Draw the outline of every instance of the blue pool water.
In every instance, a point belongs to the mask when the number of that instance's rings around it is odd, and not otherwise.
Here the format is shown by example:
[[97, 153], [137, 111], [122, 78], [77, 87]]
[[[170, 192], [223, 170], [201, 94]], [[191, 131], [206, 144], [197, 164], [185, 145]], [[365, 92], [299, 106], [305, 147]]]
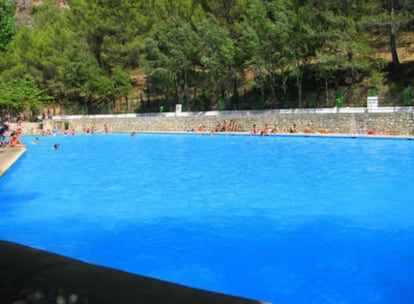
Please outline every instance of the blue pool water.
[[[0, 239], [12, 241], [76, 258], [84, 261], [163, 279], [194, 287], [277, 303], [414, 303], [414, 141], [396, 140], [275, 136], [270, 137], [140, 134], [134, 138], [126, 134], [41, 137], [39, 146], [31, 144], [32, 137], [23, 138], [29, 150], [0, 181]], [[60, 150], [52, 150], [53, 143], [60, 143]]]

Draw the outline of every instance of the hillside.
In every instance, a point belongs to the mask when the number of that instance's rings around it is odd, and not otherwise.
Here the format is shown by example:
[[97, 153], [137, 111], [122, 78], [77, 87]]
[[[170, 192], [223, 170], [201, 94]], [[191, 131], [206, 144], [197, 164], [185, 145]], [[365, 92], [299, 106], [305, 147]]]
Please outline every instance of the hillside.
[[[386, 8], [378, 0], [368, 3], [361, 1], [357, 9], [344, 2], [340, 8], [328, 6], [330, 2], [315, 8], [314, 0], [272, 1], [196, 1], [180, 2], [168, 0], [105, 2], [96, 0], [84, 1], [78, 0], [66, 1], [16, 0], [15, 16], [18, 30], [14, 40], [0, 62], [1, 77], [9, 81], [29, 77], [29, 83], [38, 85], [40, 90], [49, 94], [42, 100], [53, 100], [53, 112], [80, 113], [148, 112], [174, 109], [176, 103], [183, 103], [183, 109], [188, 111], [320, 107], [333, 107], [339, 99], [343, 106], [363, 106], [368, 95], [380, 95], [380, 105], [413, 105], [414, 69], [414, 33], [412, 23], [397, 27], [395, 48], [399, 63], [391, 56], [389, 20], [379, 20], [378, 16], [387, 16]], [[397, 21], [402, 24], [406, 15], [414, 11], [414, 6], [398, 7]], [[22, 106], [9, 102], [3, 109], [35, 108], [26, 104]], [[23, 104], [28, 97], [21, 96]]]

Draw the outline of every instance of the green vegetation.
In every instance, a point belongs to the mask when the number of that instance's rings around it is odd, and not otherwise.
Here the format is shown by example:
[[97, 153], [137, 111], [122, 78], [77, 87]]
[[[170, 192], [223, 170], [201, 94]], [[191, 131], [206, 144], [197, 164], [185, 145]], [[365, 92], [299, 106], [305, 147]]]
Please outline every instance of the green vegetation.
[[404, 99], [404, 105], [407, 106], [412, 106], [414, 103], [414, 91], [412, 86], [408, 86], [404, 89], [403, 93]]
[[25, 77], [12, 79], [3, 82], [0, 78], [0, 109], [4, 109], [15, 114], [23, 112], [29, 113], [33, 116], [36, 115], [36, 111], [40, 106], [45, 105], [51, 101], [51, 97], [47, 95], [45, 91], [41, 90], [36, 84], [34, 78], [27, 74]]
[[42, 4], [28, 8], [30, 22], [16, 24], [15, 15], [23, 12], [12, 1], [0, 0], [0, 116], [25, 112], [28, 116], [41, 114], [44, 107], [53, 105], [53, 111], [66, 114], [81, 114], [135, 112], [173, 111], [177, 103], [183, 103], [183, 110], [192, 111], [204, 110], [257, 109], [292, 107], [321, 107], [361, 105], [368, 94], [379, 94], [382, 104], [403, 105], [412, 104], [412, 88], [414, 84], [414, 57], [401, 57], [399, 50], [409, 54], [414, 30], [414, 3], [410, 0], [374, 1], [312, 0], [177, 0], [124, 1], [118, 0], [77, 0], [59, 1], [45, 0]]
[[13, 15], [14, 11], [13, 3], [1, 0], [0, 1], [0, 51], [4, 51], [7, 44], [9, 43], [16, 31], [16, 29]]

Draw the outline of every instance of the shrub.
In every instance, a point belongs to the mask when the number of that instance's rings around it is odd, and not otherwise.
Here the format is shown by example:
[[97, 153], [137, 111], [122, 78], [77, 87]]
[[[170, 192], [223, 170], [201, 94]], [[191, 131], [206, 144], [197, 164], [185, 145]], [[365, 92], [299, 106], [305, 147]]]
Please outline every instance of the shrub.
[[411, 86], [407, 86], [403, 91], [403, 102], [405, 106], [410, 106], [414, 104], [414, 100], [413, 87]]

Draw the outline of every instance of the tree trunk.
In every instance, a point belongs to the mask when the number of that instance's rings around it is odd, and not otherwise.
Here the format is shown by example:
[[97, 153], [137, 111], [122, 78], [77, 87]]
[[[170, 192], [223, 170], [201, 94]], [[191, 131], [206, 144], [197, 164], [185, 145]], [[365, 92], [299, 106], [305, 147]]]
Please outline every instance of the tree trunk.
[[128, 96], [125, 96], [126, 105], [125, 106], [125, 113], [128, 113], [129, 111], [129, 101]]
[[354, 64], [353, 61], [353, 53], [352, 51], [348, 51], [348, 59], [351, 64], [350, 73], [351, 71], [352, 86], [354, 85], [356, 81], [355, 70]]
[[184, 98], [187, 104], [188, 111], [192, 111], [191, 110], [189, 99], [188, 79], [188, 75], [187, 70], [184, 70], [183, 74], [184, 86]]
[[271, 99], [272, 105], [275, 105], [276, 103], [276, 88], [275, 90], [276, 82], [276, 76], [274, 72], [271, 72], [271, 83], [270, 87], [271, 91]]
[[239, 94], [239, 86], [238, 77], [235, 77], [233, 80], [233, 99], [236, 106], [236, 109], [239, 110], [240, 97]]
[[393, 67], [396, 68], [398, 67], [400, 63], [397, 50], [396, 34], [397, 30], [396, 25], [394, 21], [394, 1], [392, 0], [391, 3], [391, 10], [390, 14], [391, 18], [390, 31], [390, 44], [392, 59]]
[[298, 107], [300, 108], [304, 107], [302, 105], [302, 72], [299, 70], [297, 74], [296, 80], [297, 84], [298, 94]]
[[148, 106], [150, 103], [150, 86], [148, 82], [147, 81], [146, 88], [146, 93], [147, 101], [146, 99]]

